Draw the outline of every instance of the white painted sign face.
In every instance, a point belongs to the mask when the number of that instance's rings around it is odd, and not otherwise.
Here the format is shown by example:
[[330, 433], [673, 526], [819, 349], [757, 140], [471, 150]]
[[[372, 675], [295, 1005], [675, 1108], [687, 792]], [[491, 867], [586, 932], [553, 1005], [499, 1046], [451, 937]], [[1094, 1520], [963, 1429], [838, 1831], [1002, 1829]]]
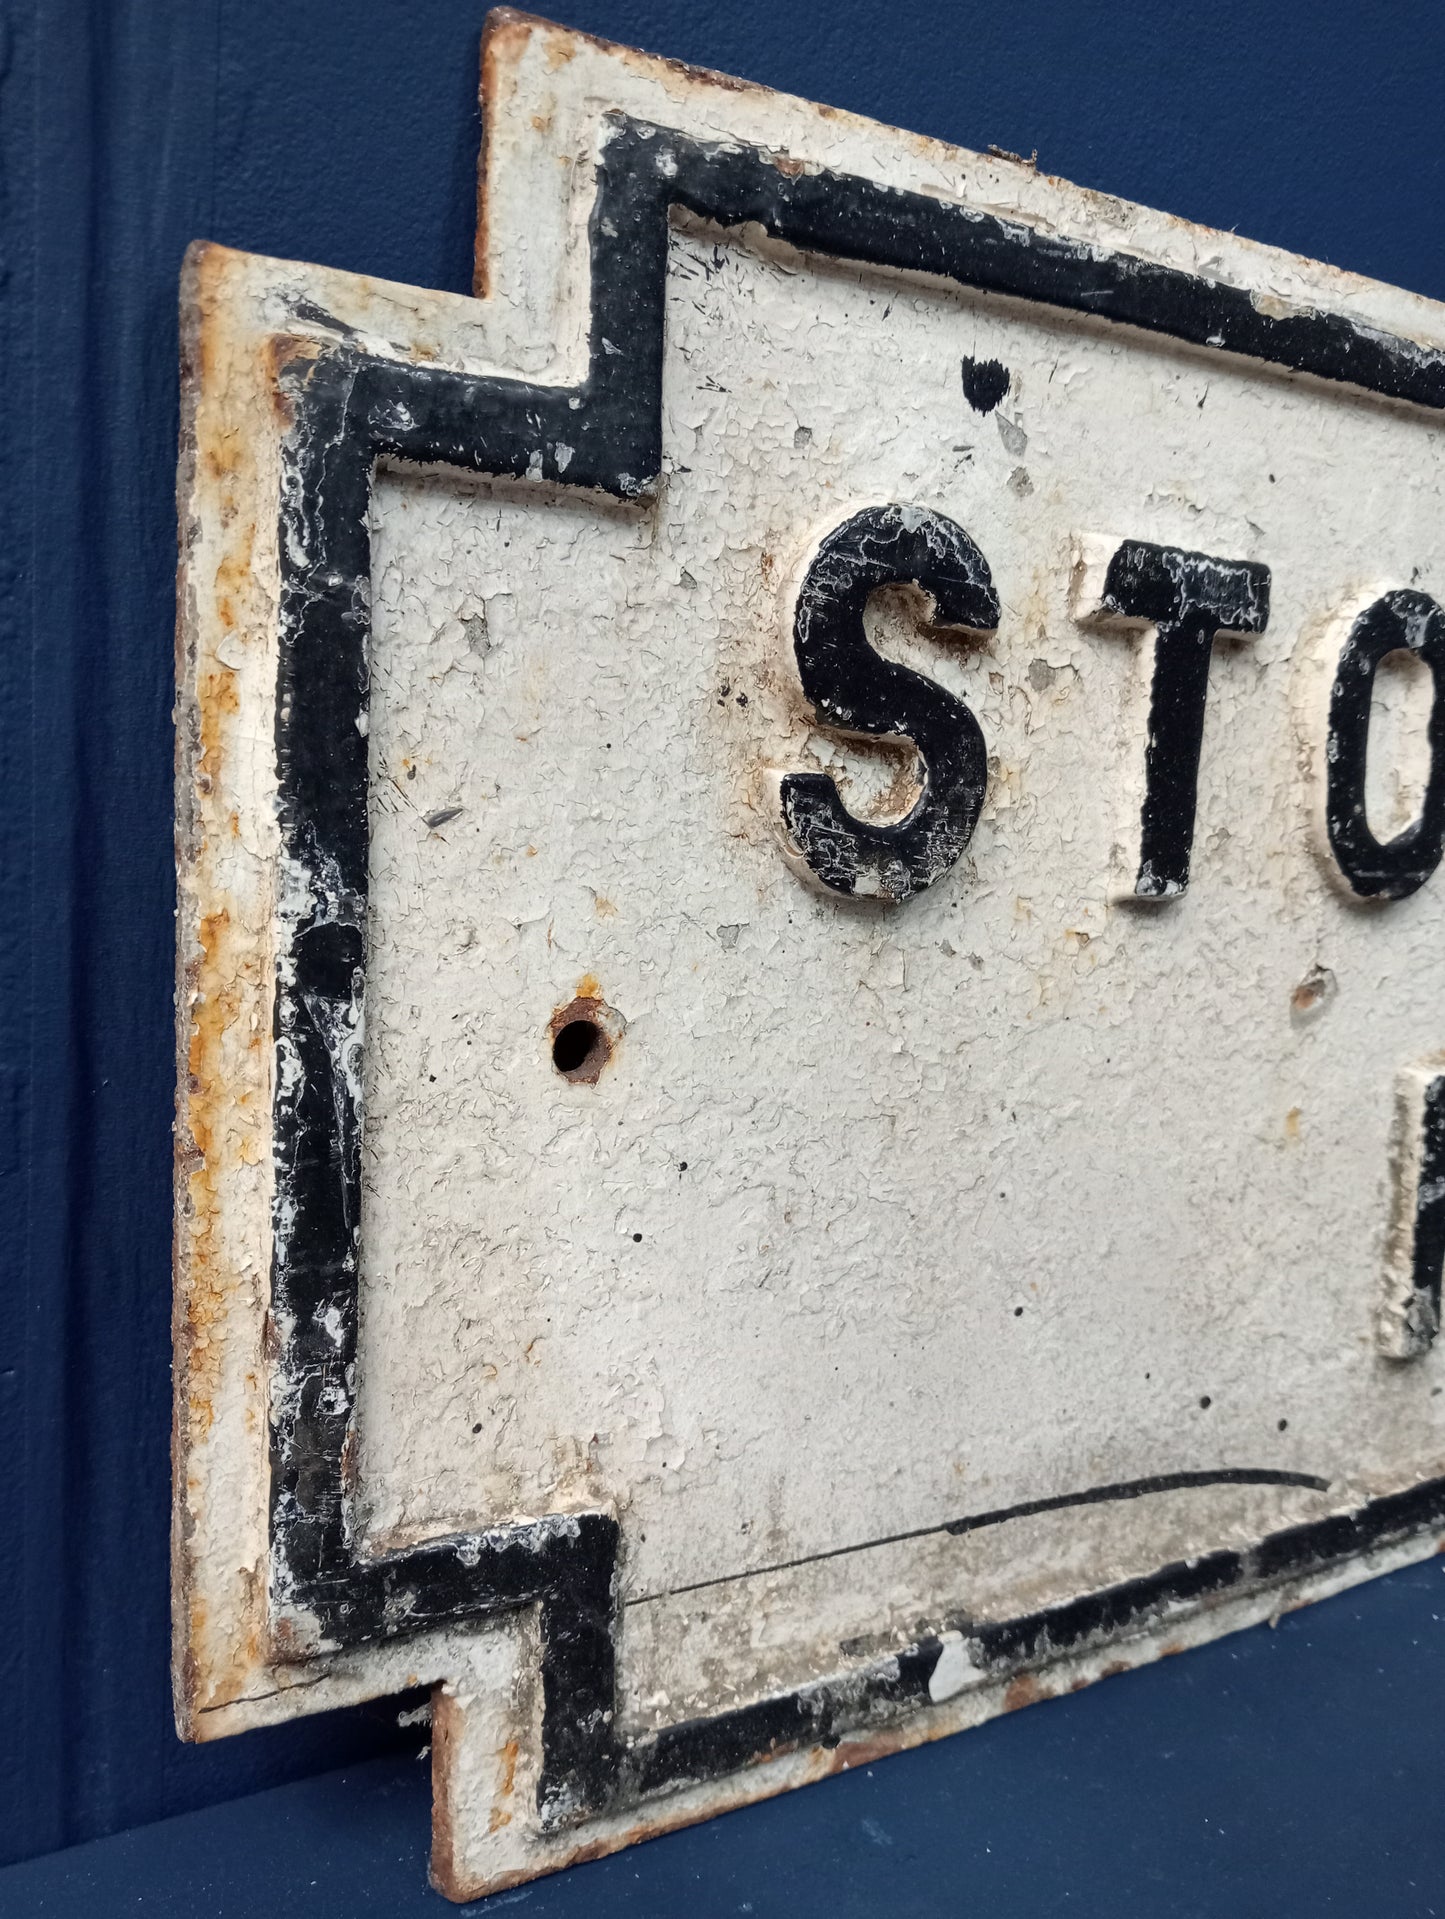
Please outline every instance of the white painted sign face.
[[1445, 1379], [1434, 1345], [1445, 1229], [1445, 966], [1439, 866], [1445, 817], [1445, 313], [1423, 301], [987, 160], [501, 14], [487, 38], [485, 196], [477, 301], [200, 247], [189, 261], [180, 633], [181, 1087], [178, 1168], [177, 1699], [182, 1730], [202, 1739], [418, 1684], [435, 1685], [436, 1879], [468, 1897], [1052, 1694], [1433, 1551], [1445, 1530]]

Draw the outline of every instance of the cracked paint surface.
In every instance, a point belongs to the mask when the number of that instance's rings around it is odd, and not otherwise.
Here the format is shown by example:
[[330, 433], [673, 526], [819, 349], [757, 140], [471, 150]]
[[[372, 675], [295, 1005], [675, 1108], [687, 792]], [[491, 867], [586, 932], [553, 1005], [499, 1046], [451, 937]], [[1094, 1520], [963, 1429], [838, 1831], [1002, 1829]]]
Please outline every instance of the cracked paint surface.
[[[1340, 911], [1309, 847], [1290, 655], [1359, 570], [1427, 551], [1439, 492], [1362, 517], [1353, 488], [1328, 496], [1307, 465], [1319, 414], [1313, 395], [1044, 325], [838, 273], [800, 299], [795, 268], [684, 236], [674, 242], [666, 444], [677, 451], [655, 516], [389, 475], [377, 487], [369, 1085], [360, 1428], [371, 1524], [388, 1539], [504, 1513], [533, 1514], [582, 1487], [625, 1500], [629, 1583], [650, 1591], [838, 1544], [840, 1509], [860, 1540], [952, 1508], [963, 1482], [986, 1502], [1227, 1455], [1361, 1479], [1438, 1438], [1428, 1398], [1406, 1415], [1367, 1343], [1387, 1214], [1379, 1202], [1393, 1082], [1368, 1064], [1430, 1049], [1434, 1007], [1371, 984], [1435, 969], [1435, 912], [1369, 921]], [[873, 495], [947, 511], [988, 554], [1006, 604], [997, 634], [960, 647], [881, 609], [877, 644], [964, 697], [982, 722], [993, 765], [982, 823], [954, 873], [901, 910], [843, 908], [798, 886], [777, 856], [762, 770], [816, 764], [850, 785], [860, 811], [887, 801], [853, 743], [811, 730], [794, 680], [786, 615], [798, 548], [836, 508]], [[1274, 566], [1277, 607], [1266, 634], [1217, 649], [1205, 732], [1194, 885], [1158, 923], [1111, 906], [1105, 889], [1123, 794], [1143, 747], [1131, 650], [1074, 622], [1061, 553], [1101, 500], [1140, 537], [1200, 540], [1200, 519], [1147, 498], [1154, 476], [1187, 459], [1200, 501], [1256, 500], [1272, 462], [1312, 474], [1281, 494], [1264, 536], [1211, 510], [1209, 539]], [[1026, 516], [1008, 494], [1009, 450], [991, 438], [962, 460], [954, 372], [961, 347], [1010, 356], [1039, 482]], [[601, 979], [629, 1026], [605, 1089], [560, 1083], [537, 1033], [585, 973]], [[1312, 1031], [1291, 1024], [1291, 989], [1327, 962], [1341, 994]], [[1430, 446], [1425, 429], [1387, 415], [1355, 422], [1383, 458]], [[460, 637], [471, 607], [485, 607], [486, 655]], [[860, 416], [855, 394], [878, 385], [888, 410]], [[1359, 1150], [1367, 1104], [1380, 1150]]]

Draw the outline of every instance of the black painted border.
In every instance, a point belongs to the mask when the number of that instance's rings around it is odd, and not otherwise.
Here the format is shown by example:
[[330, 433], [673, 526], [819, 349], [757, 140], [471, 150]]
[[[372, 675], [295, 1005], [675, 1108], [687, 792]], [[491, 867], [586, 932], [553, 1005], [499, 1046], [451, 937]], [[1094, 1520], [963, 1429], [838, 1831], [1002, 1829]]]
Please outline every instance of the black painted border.
[[[1445, 355], [1328, 313], [1267, 314], [1243, 291], [1119, 253], [1110, 254], [946, 202], [845, 175], [781, 169], [767, 154], [614, 118], [604, 143], [590, 228], [592, 291], [588, 374], [574, 390], [469, 375], [296, 340], [279, 377], [294, 418], [283, 448], [277, 750], [283, 859], [294, 882], [276, 993], [275, 1199], [272, 1278], [271, 1607], [276, 1652], [292, 1659], [535, 1603], [541, 1605], [544, 1755], [538, 1808], [549, 1828], [684, 1782], [716, 1777], [769, 1752], [894, 1719], [924, 1703], [944, 1642], [930, 1637], [855, 1674], [627, 1743], [613, 1731], [617, 1521], [605, 1512], [555, 1516], [376, 1557], [357, 1555], [347, 1510], [358, 1308], [361, 1015], [365, 972], [370, 551], [366, 509], [377, 461], [439, 464], [640, 498], [660, 473], [663, 316], [670, 208], [732, 228], [753, 224], [798, 249], [869, 265], [933, 274], [961, 285], [1112, 321], [1439, 411], [1445, 407]], [[980, 1671], [996, 1675], [1092, 1644], [1205, 1598], [1332, 1564], [1445, 1524], [1445, 1479], [1271, 1537], [1248, 1553], [1219, 1552], [1019, 1621], [946, 1621]], [[327, 316], [296, 309], [301, 329]]]

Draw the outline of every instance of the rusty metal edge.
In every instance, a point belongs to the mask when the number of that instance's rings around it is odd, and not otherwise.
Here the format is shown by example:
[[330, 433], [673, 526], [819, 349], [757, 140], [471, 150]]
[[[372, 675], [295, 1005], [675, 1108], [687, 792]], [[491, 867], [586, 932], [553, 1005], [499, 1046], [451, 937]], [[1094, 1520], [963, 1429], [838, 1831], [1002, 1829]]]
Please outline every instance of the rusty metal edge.
[[[246, 1185], [247, 1169], [264, 1184], [270, 1077], [269, 1021], [262, 1020], [270, 975], [269, 957], [244, 925], [248, 903], [254, 927], [262, 924], [255, 902], [234, 897], [223, 882], [224, 835], [242, 844], [238, 813], [230, 810], [230, 761], [241, 703], [241, 671], [219, 658], [218, 635], [235, 631], [239, 642], [265, 643], [264, 593], [256, 563], [266, 544], [256, 449], [211, 420], [221, 394], [263, 406], [263, 384], [249, 366], [242, 314], [246, 257], [201, 241], [188, 248], [181, 277], [181, 410], [177, 492], [178, 538], [175, 740], [177, 898], [176, 921], [176, 1113], [174, 1130], [172, 1504], [171, 1547], [173, 1700], [178, 1732], [184, 1739], [203, 1737], [198, 1712], [205, 1662], [201, 1640], [211, 1594], [194, 1546], [189, 1489], [217, 1411], [216, 1394], [237, 1360], [229, 1320], [248, 1278], [231, 1265], [225, 1241], [256, 1196]], [[254, 1599], [226, 1634], [232, 1691], [264, 1663]], [[250, 1085], [221, 1066], [249, 1015]], [[244, 1124], [235, 1115], [250, 1097], [261, 1139], [255, 1159], [245, 1161]], [[259, 1345], [249, 1391], [260, 1391]], [[250, 1283], [264, 1288], [264, 1265]]]
[[187, 1002], [192, 964], [180, 883], [181, 872], [193, 854], [195, 829], [185, 739], [188, 688], [193, 684], [194, 624], [191, 577], [187, 563], [187, 507], [194, 487], [196, 420], [195, 370], [199, 357], [193, 248], [187, 248], [179, 291], [179, 424], [176, 493], [177, 533], [177, 586], [174, 643], [175, 692], [173, 762], [175, 803], [174, 848], [177, 876], [175, 967], [175, 1116], [173, 1125], [172, 1308], [171, 1314], [172, 1368], [170, 1571], [171, 1597], [171, 1673], [173, 1712], [179, 1736], [191, 1738], [196, 1681], [189, 1633], [183, 1629], [190, 1571], [183, 1491], [187, 1469], [185, 1272], [187, 1247], [183, 1227], [187, 1160], [195, 1145], [186, 1118], [188, 1063], [182, 1011]]

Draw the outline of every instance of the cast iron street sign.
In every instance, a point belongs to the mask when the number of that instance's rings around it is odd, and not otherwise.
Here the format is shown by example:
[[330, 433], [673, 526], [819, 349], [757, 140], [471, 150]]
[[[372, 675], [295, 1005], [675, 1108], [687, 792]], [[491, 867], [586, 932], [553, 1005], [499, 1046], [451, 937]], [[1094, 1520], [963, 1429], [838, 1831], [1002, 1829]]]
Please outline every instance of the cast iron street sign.
[[181, 1729], [204, 1739], [420, 1684], [434, 1686], [435, 1877], [471, 1896], [1068, 1689], [1432, 1552], [1445, 1533], [1445, 1372], [1435, 1347], [1445, 1215], [1445, 960], [1439, 867], [1445, 823], [1445, 311], [1418, 299], [1038, 175], [505, 13], [488, 29], [476, 300], [198, 245], [186, 266], [180, 590], [176, 1674]]

